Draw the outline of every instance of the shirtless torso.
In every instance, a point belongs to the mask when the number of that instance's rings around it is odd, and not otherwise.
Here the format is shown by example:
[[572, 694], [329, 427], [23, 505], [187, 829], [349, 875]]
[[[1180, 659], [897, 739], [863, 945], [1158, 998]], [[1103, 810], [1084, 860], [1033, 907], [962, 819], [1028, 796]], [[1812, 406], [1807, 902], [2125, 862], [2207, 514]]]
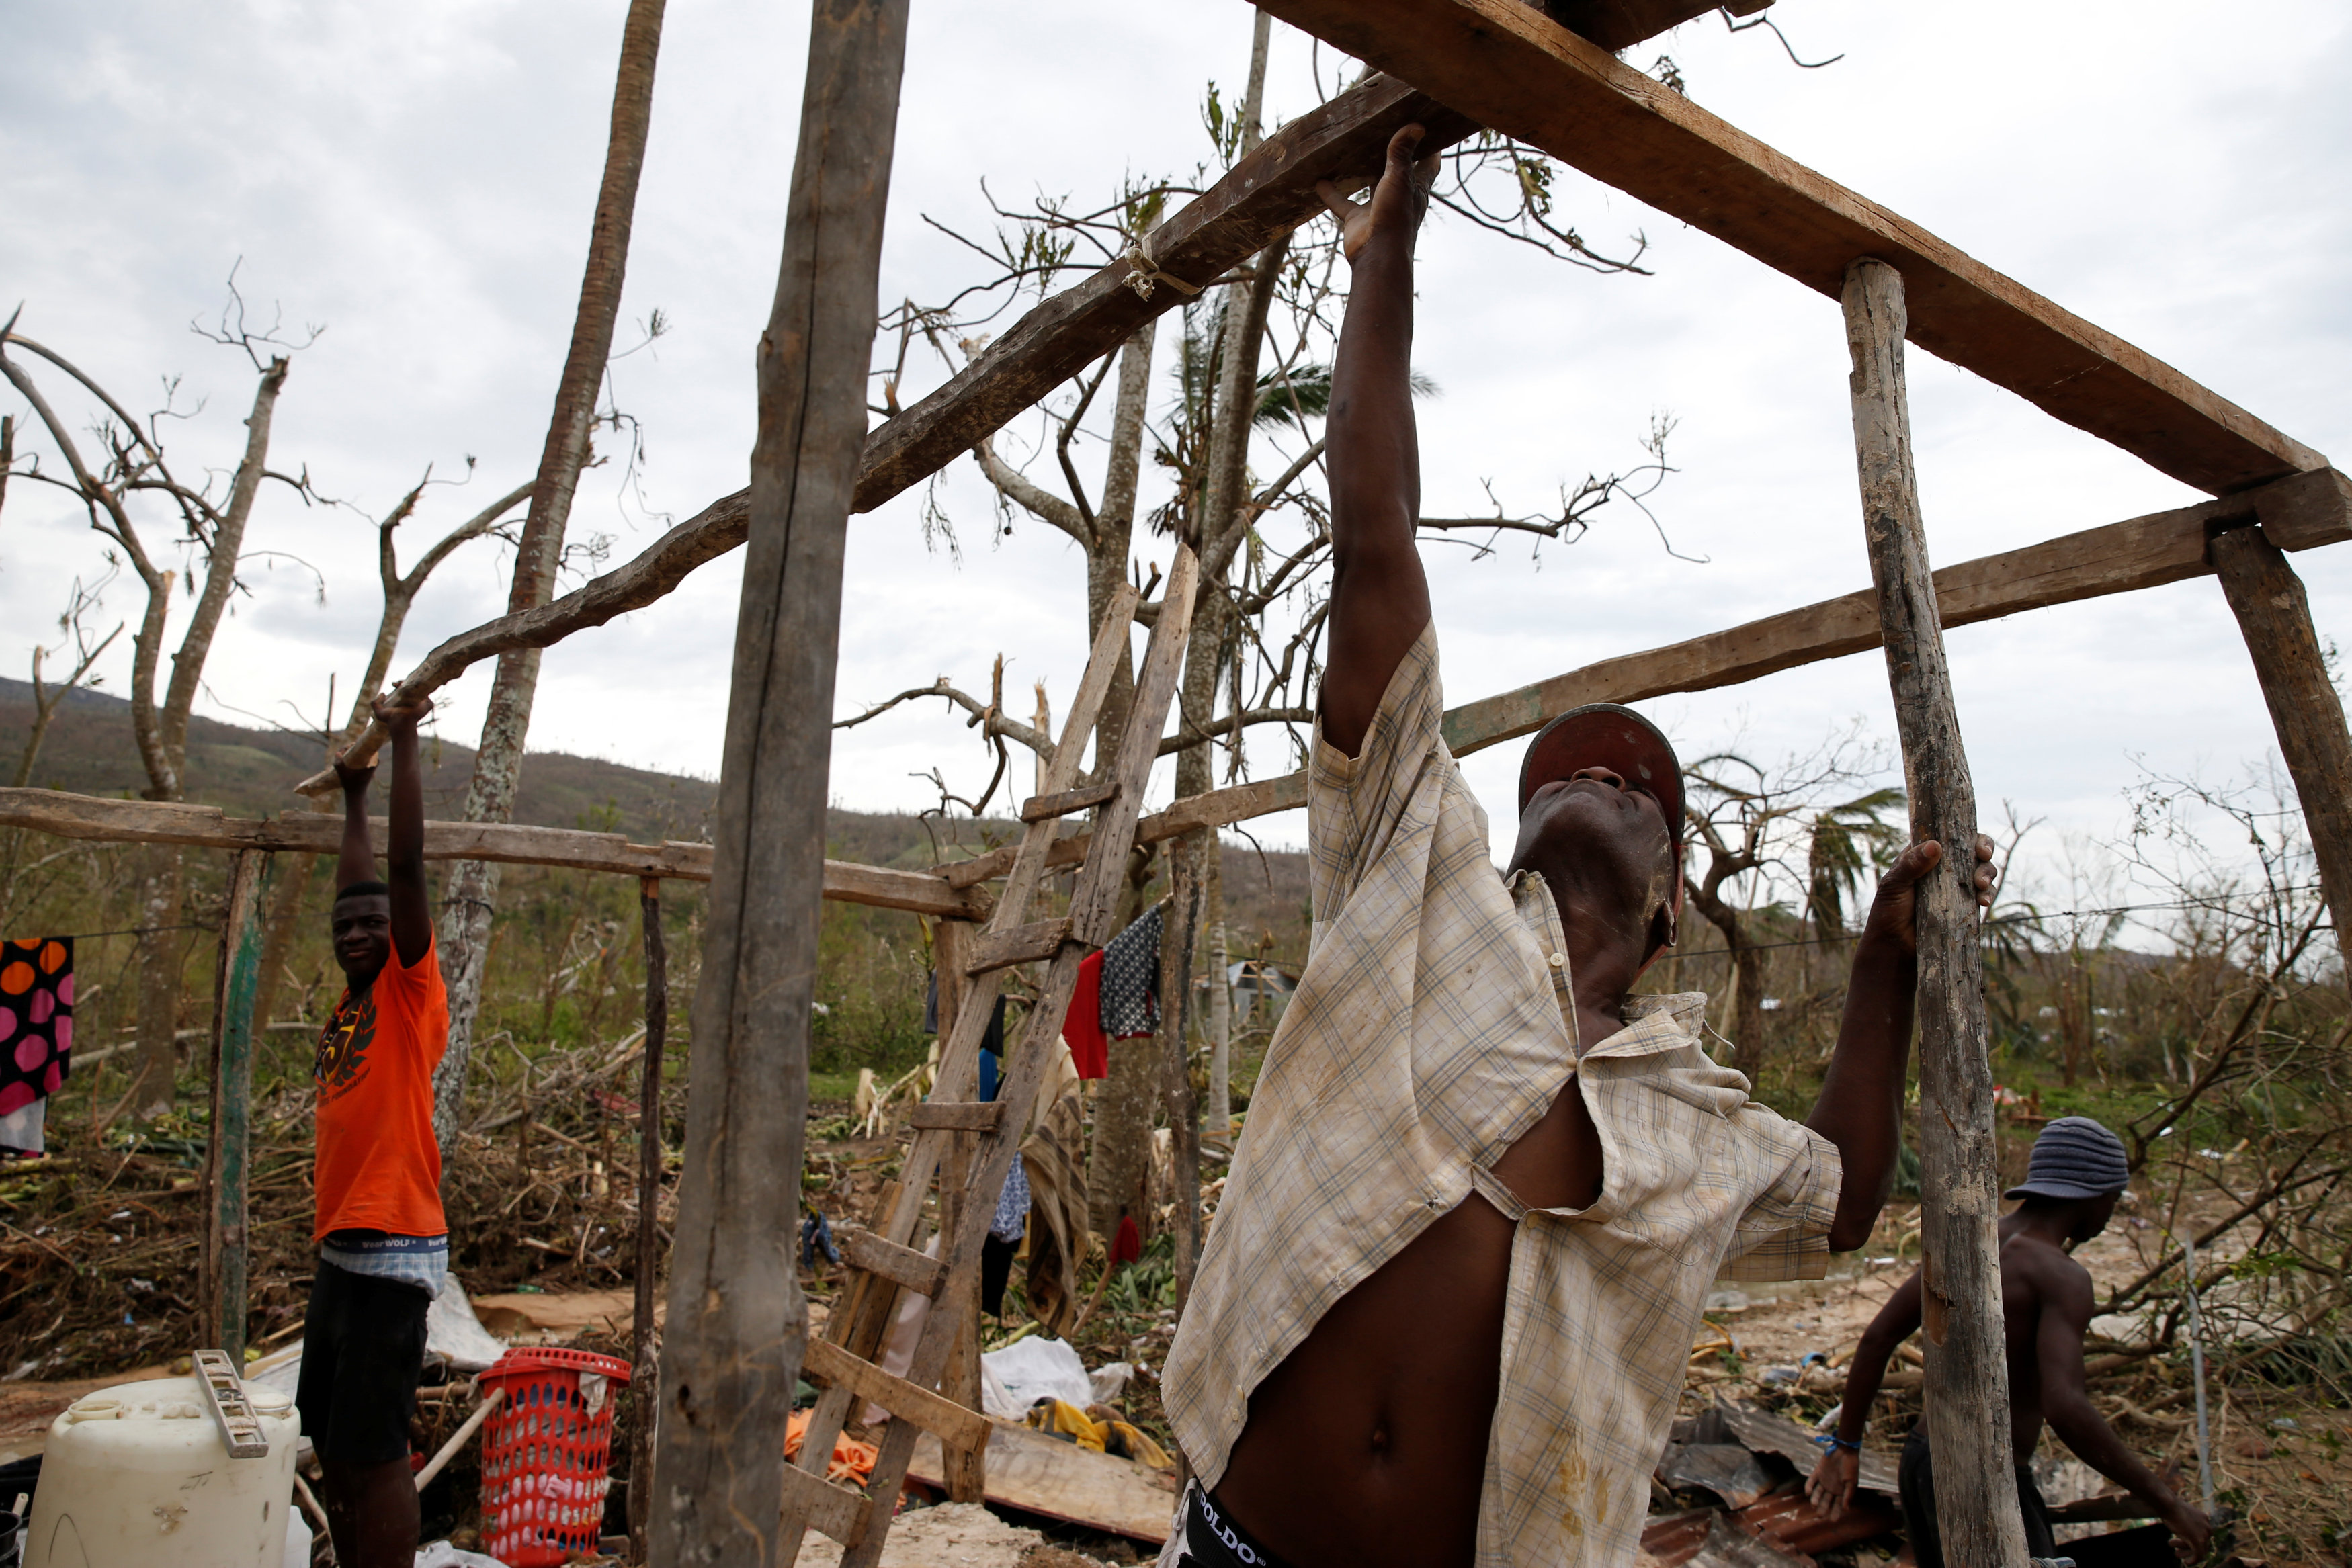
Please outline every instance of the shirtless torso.
[[[1218, 1499], [1283, 1559], [1305, 1568], [1328, 1563], [1446, 1565], [1470, 1563], [1496, 1390], [1513, 1224], [1474, 1193], [1336, 1303], [1251, 1397], [1250, 1416], [1216, 1490]], [[1573, 1077], [1548, 1113], [1496, 1166], [1496, 1175], [1531, 1207], [1584, 1207], [1599, 1196], [1603, 1180], [1601, 1145]], [[1589, 1041], [1622, 1026], [1584, 1019]]]

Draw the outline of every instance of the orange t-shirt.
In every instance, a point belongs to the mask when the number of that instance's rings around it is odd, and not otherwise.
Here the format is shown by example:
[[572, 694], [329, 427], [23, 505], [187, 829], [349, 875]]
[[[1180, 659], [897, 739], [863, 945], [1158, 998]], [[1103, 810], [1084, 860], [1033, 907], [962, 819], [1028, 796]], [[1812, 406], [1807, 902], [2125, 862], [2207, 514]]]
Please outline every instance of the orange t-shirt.
[[355, 1001], [347, 990], [320, 1039], [314, 1070], [316, 1095], [315, 1237], [343, 1229], [367, 1229], [418, 1238], [445, 1235], [447, 1228], [439, 1193], [440, 1157], [432, 1124], [434, 1103], [433, 1073], [446, 1049], [448, 1027], [447, 997], [434, 949], [431, 946], [415, 965], [403, 967], [395, 950], [368, 992]]

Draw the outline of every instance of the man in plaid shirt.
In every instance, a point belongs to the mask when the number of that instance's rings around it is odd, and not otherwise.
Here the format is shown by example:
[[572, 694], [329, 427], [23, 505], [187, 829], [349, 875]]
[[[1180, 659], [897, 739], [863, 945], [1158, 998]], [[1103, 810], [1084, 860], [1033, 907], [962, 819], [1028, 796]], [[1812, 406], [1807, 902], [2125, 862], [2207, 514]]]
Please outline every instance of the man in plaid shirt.
[[[1813, 1115], [1799, 1125], [1748, 1100], [1746, 1078], [1710, 1061], [1698, 1041], [1705, 996], [1631, 996], [1641, 973], [1673, 945], [1682, 900], [1680, 768], [1664, 737], [1631, 710], [1601, 704], [1560, 716], [1536, 737], [1521, 771], [1519, 834], [1507, 873], [1491, 866], [1486, 818], [1443, 741], [1437, 644], [1415, 539], [1420, 486], [1409, 384], [1413, 242], [1436, 162], [1412, 163], [1420, 127], [1392, 140], [1382, 177], [1361, 206], [1327, 186], [1354, 279], [1336, 361], [1328, 433], [1334, 560], [1329, 653], [1308, 785], [1314, 949], [1268, 1055], [1195, 1289], [1165, 1370], [1165, 1405], [1198, 1479], [1181, 1502], [1163, 1565], [1625, 1568], [1708, 1286], [1715, 1278], [1821, 1278], [1830, 1253], [1866, 1240], [1893, 1178], [1916, 987], [1911, 889], [1942, 857], [1936, 843], [1914, 844], [1883, 880], [1860, 939], [1839, 1042]], [[1976, 888], [1990, 902], [1990, 843], [1979, 841]]]

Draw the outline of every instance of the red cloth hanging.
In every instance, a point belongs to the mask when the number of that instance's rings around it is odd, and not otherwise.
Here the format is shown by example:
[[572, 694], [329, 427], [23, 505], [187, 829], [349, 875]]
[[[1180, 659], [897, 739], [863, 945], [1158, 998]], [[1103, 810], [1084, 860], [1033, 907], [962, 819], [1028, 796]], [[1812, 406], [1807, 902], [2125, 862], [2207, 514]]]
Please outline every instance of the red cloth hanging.
[[1101, 1025], [1099, 1000], [1104, 953], [1097, 951], [1081, 962], [1067, 1014], [1061, 1031], [1068, 1046], [1076, 1072], [1081, 1079], [1101, 1080], [1108, 1077], [1108, 1040]]
[[1132, 1217], [1122, 1213], [1109, 1250], [1108, 1266], [1113, 1268], [1139, 1261], [1141, 1254], [1141, 1240], [1139, 1229]]

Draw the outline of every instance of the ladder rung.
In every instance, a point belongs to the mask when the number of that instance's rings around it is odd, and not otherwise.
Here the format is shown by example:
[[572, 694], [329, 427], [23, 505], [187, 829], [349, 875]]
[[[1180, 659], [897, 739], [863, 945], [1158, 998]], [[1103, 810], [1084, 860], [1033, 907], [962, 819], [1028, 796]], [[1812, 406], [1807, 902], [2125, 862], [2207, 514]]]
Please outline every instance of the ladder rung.
[[945, 1396], [892, 1375], [842, 1348], [821, 1340], [809, 1342], [803, 1372], [809, 1377], [842, 1386], [936, 1435], [950, 1447], [970, 1452], [986, 1447], [992, 1426], [987, 1418]]
[[1070, 936], [1071, 920], [1067, 916], [1030, 923], [1003, 931], [983, 933], [972, 942], [971, 956], [966, 966], [967, 974], [974, 977], [1023, 963], [1050, 959]]
[[1115, 778], [1098, 783], [1057, 793], [1029, 798], [1022, 807], [1021, 819], [1025, 824], [1068, 815], [1106, 803], [1117, 798], [1120, 786]]
[[853, 1266], [888, 1280], [926, 1297], [935, 1296], [945, 1277], [946, 1269], [939, 1260], [894, 1242], [868, 1230], [846, 1232], [840, 1244], [845, 1259]]
[[863, 1535], [871, 1507], [869, 1497], [825, 1479], [788, 1461], [783, 1466], [780, 1516], [788, 1519], [797, 1516], [845, 1546], [855, 1545]]
[[1005, 1106], [1002, 1102], [923, 1102], [912, 1107], [908, 1124], [912, 1129], [972, 1132], [994, 1132], [1001, 1124]]

